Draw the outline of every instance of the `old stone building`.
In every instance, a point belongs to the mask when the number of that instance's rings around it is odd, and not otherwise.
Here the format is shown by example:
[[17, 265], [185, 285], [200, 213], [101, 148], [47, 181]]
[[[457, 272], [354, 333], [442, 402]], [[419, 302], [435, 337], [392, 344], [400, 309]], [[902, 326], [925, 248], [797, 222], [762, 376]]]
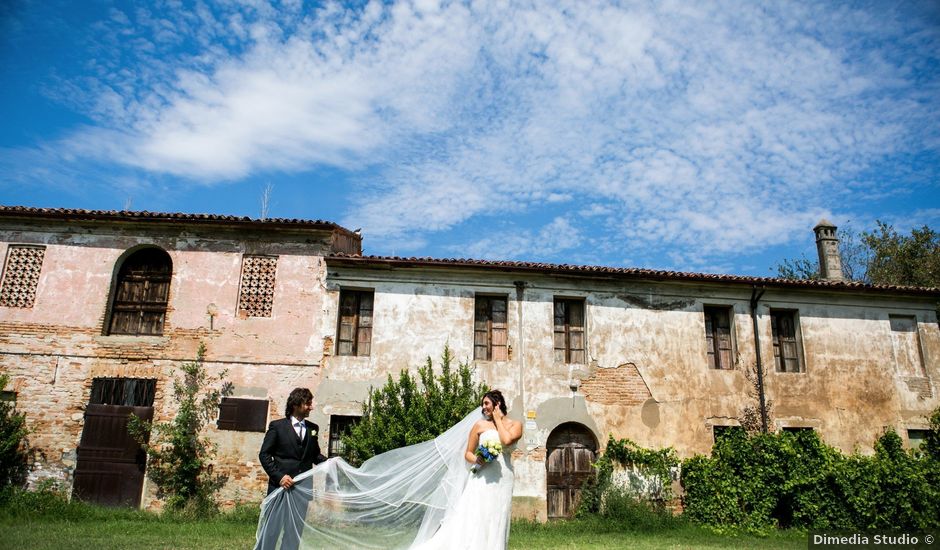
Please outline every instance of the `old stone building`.
[[35, 462], [30, 479], [57, 478], [91, 501], [155, 505], [154, 492], [143, 477], [145, 462], [133, 443], [120, 439], [128, 411], [161, 419], [174, 414], [170, 397], [174, 368], [194, 357], [200, 341], [207, 346], [206, 364], [213, 373], [225, 370], [236, 388], [209, 434], [220, 447], [218, 468], [230, 476], [222, 497], [229, 502], [261, 499], [266, 481], [256, 457], [266, 423], [282, 414], [285, 395], [296, 385], [313, 389], [321, 448], [338, 453], [341, 433], [356, 417], [368, 389], [404, 368], [414, 368], [449, 345], [456, 357], [472, 363], [478, 377], [509, 396], [512, 415], [525, 422], [525, 434], [515, 451], [515, 514], [540, 518], [568, 514], [591, 460], [610, 434], [649, 446], [674, 446], [682, 456], [709, 452], [716, 431], [737, 425], [742, 409], [758, 399], [747, 373], [761, 373], [764, 396], [775, 403], [771, 429], [814, 429], [834, 447], [867, 452], [885, 427], [893, 427], [914, 446], [927, 426], [926, 417], [939, 404], [940, 334], [936, 313], [940, 290], [873, 286], [842, 281], [833, 226], [823, 221], [816, 230], [825, 281], [805, 281], [537, 263], [361, 256], [361, 236], [329, 222], [198, 215], [0, 207], [0, 254], [4, 259], [0, 291], [0, 369], [12, 377], [11, 398], [27, 413]]

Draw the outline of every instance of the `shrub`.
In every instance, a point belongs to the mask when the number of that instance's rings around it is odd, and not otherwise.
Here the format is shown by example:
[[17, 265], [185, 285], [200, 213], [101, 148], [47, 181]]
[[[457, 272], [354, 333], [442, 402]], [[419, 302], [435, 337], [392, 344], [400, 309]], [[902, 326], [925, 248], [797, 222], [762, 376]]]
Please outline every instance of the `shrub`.
[[[611, 436], [608, 441], [604, 453], [594, 464], [596, 475], [588, 480], [582, 488], [581, 497], [577, 513], [580, 518], [596, 513], [603, 517], [632, 516], [638, 514], [652, 513], [671, 516], [671, 513], [665, 510], [665, 504], [672, 496], [671, 486], [673, 469], [680, 465], [676, 453], [671, 447], [657, 450], [642, 448], [629, 439], [616, 440]], [[637, 475], [630, 475], [632, 482], [636, 477], [643, 481], [642, 486], [619, 487], [613, 478], [615, 464], [629, 469]]]
[[[25, 421], [25, 414], [16, 412], [11, 402], [0, 400], [0, 489], [10, 486], [21, 486], [25, 481], [27, 469], [27, 456], [25, 448], [25, 439], [28, 433]], [[9, 380], [8, 376], [4, 374], [0, 376], [0, 391], [4, 390]]]
[[149, 456], [147, 475], [158, 487], [158, 496], [166, 498], [167, 510], [171, 512], [198, 517], [215, 513], [218, 509], [214, 496], [227, 480], [226, 476], [214, 473], [211, 462], [215, 454], [215, 445], [201, 433], [217, 412], [222, 397], [231, 394], [231, 384], [223, 381], [227, 373], [223, 371], [218, 377], [219, 388], [211, 388], [209, 376], [203, 365], [206, 347], [200, 343], [196, 359], [181, 366], [183, 373], [182, 380], [174, 378], [174, 398], [178, 405], [177, 411], [171, 422], [151, 423], [132, 416], [129, 423], [129, 431], [145, 449]]
[[685, 491], [685, 514], [699, 522], [712, 525], [726, 525], [758, 530], [776, 527], [865, 529], [870, 528], [927, 528], [940, 526], [940, 492], [936, 486], [938, 464], [923, 454], [904, 450], [899, 435], [889, 429], [877, 440], [873, 456], [845, 455], [823, 443], [815, 432], [746, 435], [733, 433], [716, 441], [711, 457], [695, 456], [683, 462], [682, 481]]
[[343, 439], [347, 460], [354, 464], [358, 464], [377, 454], [393, 449], [432, 439], [458, 422], [470, 411], [479, 405], [483, 395], [489, 389], [483, 384], [474, 384], [472, 371], [467, 363], [460, 363], [455, 372], [451, 365], [453, 359], [449, 347], [445, 346], [441, 359], [440, 374], [434, 375], [432, 359], [428, 357], [425, 365], [419, 368], [417, 381], [407, 370], [402, 370], [397, 381], [390, 374], [385, 385], [379, 389], [370, 389], [367, 403], [363, 403], [362, 418]]

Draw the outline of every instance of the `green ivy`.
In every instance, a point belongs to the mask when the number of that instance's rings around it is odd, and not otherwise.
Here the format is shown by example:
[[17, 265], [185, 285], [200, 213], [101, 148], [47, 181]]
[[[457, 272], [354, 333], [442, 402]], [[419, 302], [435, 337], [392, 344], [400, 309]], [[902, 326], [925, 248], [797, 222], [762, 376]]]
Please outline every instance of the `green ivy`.
[[876, 442], [874, 456], [854, 454], [847, 456], [822, 442], [814, 431], [747, 436], [742, 433], [731, 433], [715, 442], [711, 457], [695, 456], [683, 462], [681, 480], [684, 490], [685, 514], [699, 522], [716, 526], [732, 526], [752, 530], [763, 530], [776, 527], [820, 528], [928, 528], [940, 526], [940, 463], [927, 453], [904, 450], [900, 436], [888, 429]]
[[626, 468], [634, 467], [645, 477], [657, 479], [664, 490], [656, 502], [646, 503], [660, 509], [672, 496], [671, 485], [672, 477], [671, 470], [680, 464], [674, 448], [656, 449], [646, 449], [627, 439], [616, 440], [610, 435], [604, 453], [594, 464], [596, 475], [588, 480], [582, 488], [580, 501], [577, 515], [582, 517], [591, 514], [609, 515], [609, 511], [604, 509], [608, 500], [619, 502], [624, 500], [623, 488], [615, 487], [612, 480], [615, 464]]

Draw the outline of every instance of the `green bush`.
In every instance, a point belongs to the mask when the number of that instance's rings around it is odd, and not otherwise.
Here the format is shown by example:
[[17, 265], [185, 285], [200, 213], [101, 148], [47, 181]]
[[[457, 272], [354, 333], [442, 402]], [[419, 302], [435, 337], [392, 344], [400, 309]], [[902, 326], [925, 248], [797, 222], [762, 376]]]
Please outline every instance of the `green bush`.
[[[16, 412], [12, 403], [7, 401], [0, 401], [0, 489], [10, 486], [21, 486], [25, 481], [27, 469], [27, 457], [25, 449], [25, 439], [28, 433], [25, 421], [25, 414]], [[0, 391], [4, 390], [10, 378], [3, 373], [0, 377]]]
[[927, 528], [940, 526], [940, 489], [937, 484], [938, 463], [925, 454], [904, 450], [899, 435], [889, 429], [877, 440], [873, 456], [845, 455], [822, 442], [814, 431], [748, 436], [734, 432], [716, 442], [711, 457], [696, 456], [684, 461], [682, 469], [685, 513], [689, 518], [705, 524], [741, 527], [752, 531], [777, 527], [820, 528]]
[[[596, 475], [589, 479], [582, 488], [577, 514], [580, 518], [595, 515], [613, 518], [630, 516], [635, 520], [647, 513], [652, 513], [656, 517], [673, 516], [665, 508], [666, 502], [672, 498], [671, 484], [672, 480], [671, 470], [680, 464], [673, 447], [655, 450], [641, 447], [629, 439], [616, 440], [610, 436], [603, 454], [594, 464]], [[615, 464], [627, 468], [635, 468], [640, 475], [655, 482], [660, 489], [656, 494], [642, 495], [628, 488], [615, 486], [612, 479]]]
[[147, 477], [158, 487], [158, 496], [166, 498], [167, 511], [185, 516], [201, 517], [218, 512], [214, 494], [226, 483], [227, 477], [213, 472], [212, 461], [215, 454], [215, 446], [202, 432], [216, 414], [222, 397], [231, 394], [231, 384], [224, 381], [226, 371], [217, 376], [218, 389], [210, 387], [212, 381], [203, 365], [205, 346], [200, 344], [195, 361], [181, 364], [183, 379], [174, 379], [173, 392], [178, 408], [172, 420], [159, 423], [146, 422], [132, 415], [128, 427], [130, 432], [148, 453]]
[[360, 420], [343, 439], [347, 461], [358, 464], [377, 454], [393, 449], [429, 440], [442, 433], [462, 419], [474, 408], [479, 407], [483, 394], [489, 389], [483, 384], [474, 384], [472, 371], [467, 364], [461, 362], [455, 372], [450, 365], [453, 359], [449, 347], [445, 346], [441, 360], [440, 374], [434, 376], [432, 359], [428, 357], [425, 365], [419, 368], [417, 381], [407, 370], [402, 370], [397, 381], [389, 374], [387, 383], [381, 389], [370, 389], [368, 400], [363, 406], [363, 413]]

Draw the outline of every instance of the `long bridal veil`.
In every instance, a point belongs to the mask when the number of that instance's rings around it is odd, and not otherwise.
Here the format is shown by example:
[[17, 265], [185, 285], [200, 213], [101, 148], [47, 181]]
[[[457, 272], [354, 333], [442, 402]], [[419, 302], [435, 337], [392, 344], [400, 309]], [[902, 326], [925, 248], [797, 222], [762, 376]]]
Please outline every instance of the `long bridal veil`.
[[282, 539], [301, 538], [301, 548], [407, 548], [421, 544], [433, 535], [464, 489], [469, 473], [464, 454], [470, 429], [483, 415], [477, 408], [461, 421], [433, 440], [397, 449], [375, 456], [356, 468], [341, 459], [331, 459], [296, 477], [294, 487], [286, 491], [279, 488], [262, 501], [255, 550], [275, 550]]

